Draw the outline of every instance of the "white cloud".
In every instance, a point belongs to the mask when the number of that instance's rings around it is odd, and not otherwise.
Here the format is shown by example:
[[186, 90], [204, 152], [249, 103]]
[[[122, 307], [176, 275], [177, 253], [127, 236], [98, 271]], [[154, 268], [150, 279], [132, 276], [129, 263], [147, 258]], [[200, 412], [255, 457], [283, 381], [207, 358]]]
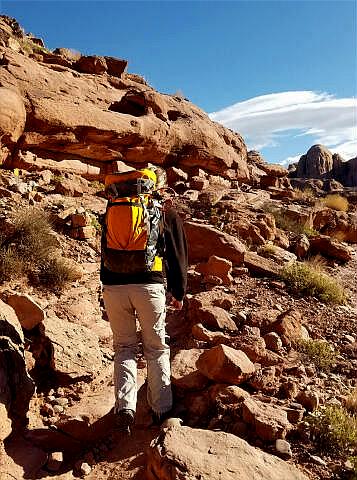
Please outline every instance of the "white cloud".
[[[334, 152], [340, 153], [345, 159], [351, 158], [357, 154], [356, 98], [335, 98], [326, 92], [319, 93], [311, 91], [291, 91], [260, 96], [232, 105], [221, 110], [210, 114], [211, 119], [220, 123], [242, 134], [251, 149], [259, 150], [263, 148], [278, 146], [281, 140], [288, 135], [295, 137], [310, 135], [312, 144], [319, 143], [326, 145]], [[280, 163], [284, 164], [297, 160], [303, 152], [296, 152], [297, 155], [290, 156]]]

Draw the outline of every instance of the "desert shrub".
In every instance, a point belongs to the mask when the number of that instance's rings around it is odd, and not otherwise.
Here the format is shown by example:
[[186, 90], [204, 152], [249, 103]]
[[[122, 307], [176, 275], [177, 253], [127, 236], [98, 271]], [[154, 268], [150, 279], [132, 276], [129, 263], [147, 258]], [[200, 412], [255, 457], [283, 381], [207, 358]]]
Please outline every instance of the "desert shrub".
[[331, 345], [324, 341], [320, 340], [313, 340], [310, 339], [306, 340], [300, 340], [297, 345], [297, 349], [306, 360], [313, 363], [317, 369], [327, 371], [335, 364], [336, 360], [336, 353], [331, 346]]
[[327, 261], [324, 257], [319, 254], [316, 255], [312, 256], [311, 256], [304, 262], [308, 264], [308, 265], [317, 270], [323, 271], [326, 269], [327, 265]]
[[332, 406], [318, 410], [307, 417], [307, 421], [309, 422], [313, 436], [315, 442], [320, 449], [332, 453], [335, 449], [336, 453], [345, 452], [349, 450], [356, 451], [357, 447], [357, 416], [348, 413], [343, 407]]
[[257, 253], [263, 256], [273, 254], [275, 253], [277, 249], [276, 246], [271, 243], [266, 243], [266, 244], [258, 248]]
[[67, 282], [75, 280], [78, 276], [78, 270], [75, 275], [75, 266], [65, 259], [57, 256], [58, 242], [47, 213], [38, 208], [27, 208], [19, 211], [12, 218], [13, 227], [9, 236], [2, 236], [0, 240], [0, 281], [3, 282], [18, 278], [25, 275], [32, 281], [43, 286], [49, 287], [55, 290], [63, 287]]
[[348, 411], [353, 414], [356, 414], [357, 416], [357, 388], [356, 388], [346, 397], [345, 402], [345, 406]]
[[263, 209], [266, 213], [270, 213], [274, 216], [276, 225], [279, 229], [297, 234], [304, 234], [309, 237], [313, 236], [318, 235], [317, 231], [295, 220], [288, 218], [284, 213], [284, 212], [268, 204], [263, 207]]
[[281, 276], [288, 286], [293, 292], [308, 296], [314, 296], [326, 303], [343, 304], [346, 300], [346, 294], [342, 286], [334, 279], [323, 272], [319, 268], [315, 268], [307, 263], [299, 262], [294, 262], [294, 263], [283, 268], [281, 272]]
[[338, 194], [330, 194], [332, 195], [328, 195], [324, 198], [322, 200], [323, 205], [334, 210], [341, 211], [345, 212], [348, 211], [349, 205], [348, 200], [344, 197]]
[[32, 38], [25, 37], [19, 40], [22, 48], [28, 55], [34, 53], [49, 53], [48, 49], [37, 44], [30, 39]]
[[89, 186], [97, 191], [104, 191], [105, 187], [105, 185], [101, 182], [97, 180], [90, 182]]
[[93, 215], [91, 215], [90, 218], [90, 224], [95, 228], [97, 232], [101, 232], [101, 228], [102, 228], [100, 223], [97, 218]]
[[50, 257], [42, 261], [37, 267], [36, 278], [40, 285], [57, 290], [61, 290], [68, 282], [72, 282], [76, 280], [81, 276], [77, 266], [72, 262], [62, 257], [55, 257]]
[[45, 211], [37, 208], [21, 209], [13, 218], [14, 230], [10, 237], [6, 238], [5, 245], [14, 245], [18, 255], [26, 260], [36, 262], [46, 257], [58, 246], [56, 238], [53, 231], [49, 216]]
[[316, 194], [313, 190], [312, 188], [308, 187], [304, 189], [295, 188], [294, 191], [295, 195], [295, 199], [304, 202], [311, 204], [315, 202], [316, 200]]
[[18, 255], [12, 246], [5, 246], [1, 245], [0, 248], [0, 282], [2, 283], [10, 280], [15, 277], [16, 278], [20, 277], [23, 273], [25, 266], [23, 261]]

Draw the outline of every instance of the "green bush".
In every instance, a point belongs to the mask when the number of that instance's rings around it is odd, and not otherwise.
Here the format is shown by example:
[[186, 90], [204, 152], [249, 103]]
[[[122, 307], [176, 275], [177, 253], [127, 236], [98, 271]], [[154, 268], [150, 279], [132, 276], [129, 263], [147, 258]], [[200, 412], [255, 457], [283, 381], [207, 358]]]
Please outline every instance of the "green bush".
[[294, 262], [294, 263], [283, 268], [281, 272], [281, 276], [291, 290], [296, 293], [306, 296], [315, 296], [325, 303], [342, 304], [346, 302], [346, 294], [342, 286], [337, 281], [320, 270], [306, 263], [298, 262]]
[[266, 243], [266, 244], [258, 248], [257, 252], [258, 254], [263, 256], [267, 255], [267, 256], [275, 254], [277, 250], [276, 246], [271, 243]]
[[356, 452], [357, 446], [357, 417], [348, 413], [343, 407], [332, 406], [322, 409], [322, 408], [311, 414], [306, 419], [310, 425], [314, 441], [320, 449], [331, 453], [335, 450], [345, 453], [349, 450]]
[[297, 349], [308, 362], [312, 362], [318, 370], [322, 370], [329, 371], [336, 361], [336, 353], [333, 349], [327, 342], [319, 340], [312, 340], [300, 340], [297, 345]]

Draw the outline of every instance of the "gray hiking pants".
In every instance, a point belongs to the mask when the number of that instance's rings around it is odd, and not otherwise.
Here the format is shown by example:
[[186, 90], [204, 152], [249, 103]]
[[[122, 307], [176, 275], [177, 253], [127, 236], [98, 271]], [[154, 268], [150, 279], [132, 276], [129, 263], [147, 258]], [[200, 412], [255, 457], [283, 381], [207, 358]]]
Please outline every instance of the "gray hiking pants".
[[114, 360], [114, 380], [116, 401], [115, 410], [128, 409], [136, 411], [137, 393], [137, 362], [138, 344], [136, 328], [136, 316], [141, 326], [144, 353], [147, 363], [147, 397], [149, 405], [155, 413], [161, 414], [171, 409], [172, 405], [172, 395], [170, 379], [170, 352], [169, 347], [165, 342], [165, 328], [166, 306], [165, 287], [161, 284], [132, 284], [128, 285], [103, 285], [103, 299], [113, 334], [113, 343], [115, 355]]

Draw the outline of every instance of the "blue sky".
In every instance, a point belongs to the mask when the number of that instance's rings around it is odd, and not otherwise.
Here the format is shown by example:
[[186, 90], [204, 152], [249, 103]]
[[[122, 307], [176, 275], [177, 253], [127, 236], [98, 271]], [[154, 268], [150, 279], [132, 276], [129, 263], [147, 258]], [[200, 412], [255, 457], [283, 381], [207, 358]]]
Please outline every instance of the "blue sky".
[[167, 93], [181, 92], [190, 100], [210, 114], [212, 118], [243, 134], [249, 148], [259, 149], [268, 161], [281, 162], [293, 161], [315, 143], [323, 143], [348, 158], [357, 155], [356, 106], [357, 63], [356, 56], [356, 2], [320, 0], [300, 1], [287, 0], [233, 1], [67, 1], [0, 1], [1, 13], [15, 17], [27, 31], [44, 38], [49, 49], [61, 46], [72, 48], [86, 54], [110, 55], [125, 58], [129, 61], [128, 71], [141, 74], [159, 91]]

